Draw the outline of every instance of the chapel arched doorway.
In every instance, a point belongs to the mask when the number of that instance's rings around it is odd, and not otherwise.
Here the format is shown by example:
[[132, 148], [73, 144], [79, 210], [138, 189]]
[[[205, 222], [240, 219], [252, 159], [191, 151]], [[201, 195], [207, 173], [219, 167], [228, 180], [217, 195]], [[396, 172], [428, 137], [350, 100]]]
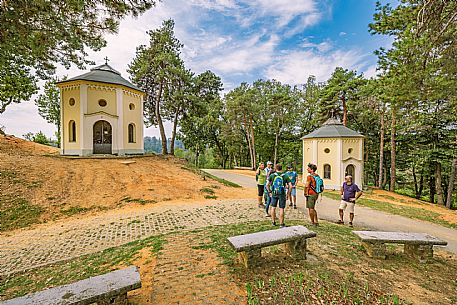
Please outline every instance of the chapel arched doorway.
[[345, 175], [347, 176], [348, 175], [352, 176], [352, 180], [354, 183], [355, 179], [355, 169], [354, 165], [350, 164], [346, 167]]
[[112, 154], [112, 127], [107, 121], [101, 120], [95, 123], [93, 127], [93, 154]]

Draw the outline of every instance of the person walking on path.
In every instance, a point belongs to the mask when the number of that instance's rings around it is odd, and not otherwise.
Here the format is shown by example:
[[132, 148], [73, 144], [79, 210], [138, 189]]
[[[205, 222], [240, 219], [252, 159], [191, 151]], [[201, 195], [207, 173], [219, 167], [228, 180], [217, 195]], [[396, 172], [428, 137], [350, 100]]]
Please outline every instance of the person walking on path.
[[[269, 208], [270, 208], [271, 198], [271, 194], [267, 191], [266, 186], [266, 182], [265, 184], [265, 190], [264, 194], [265, 198], [265, 215], [266, 217], [270, 217]], [[269, 176], [273, 171], [272, 167], [273, 163], [270, 161], [267, 162], [267, 166], [265, 169], [266, 174], [266, 178], [268, 181]]]
[[298, 181], [298, 175], [294, 170], [293, 172], [293, 167], [292, 165], [288, 165], [287, 167], [287, 171], [286, 173], [289, 178], [290, 181], [292, 186], [291, 187], [288, 198], [290, 202], [289, 201], [289, 206], [294, 207], [292, 208], [297, 209], [296, 204], [297, 199], [296, 194], [296, 189]]
[[343, 184], [340, 191], [341, 197], [341, 203], [339, 207], [339, 212], [340, 220], [337, 222], [340, 224], [344, 224], [343, 215], [344, 217], [344, 210], [347, 208], [349, 212], [350, 218], [349, 226], [351, 227], [353, 226], [354, 212], [355, 204], [357, 199], [361, 196], [363, 192], [359, 188], [352, 180], [353, 180], [352, 176], [347, 175]]
[[312, 225], [317, 226], [319, 225], [318, 220], [318, 215], [315, 209], [316, 202], [318, 198], [318, 193], [316, 190], [316, 185], [317, 187], [315, 176], [319, 176], [316, 173], [317, 169], [316, 165], [309, 163], [307, 169], [308, 174], [304, 189], [304, 195], [306, 198], [306, 206], [308, 209], [309, 215]]
[[265, 186], [267, 177], [267, 173], [265, 170], [265, 163], [261, 162], [256, 172], [256, 177], [258, 193], [258, 203], [259, 207], [263, 207], [263, 203], [262, 203], [264, 195]]
[[286, 226], [284, 220], [284, 211], [286, 204], [286, 199], [288, 195], [287, 190], [291, 188], [291, 183], [288, 176], [282, 172], [282, 164], [276, 164], [275, 168], [275, 172], [271, 173], [268, 178], [266, 186], [268, 193], [272, 195], [271, 200], [271, 214], [272, 222], [273, 226], [276, 226], [276, 208], [279, 203], [279, 217], [280, 227], [282, 228]]

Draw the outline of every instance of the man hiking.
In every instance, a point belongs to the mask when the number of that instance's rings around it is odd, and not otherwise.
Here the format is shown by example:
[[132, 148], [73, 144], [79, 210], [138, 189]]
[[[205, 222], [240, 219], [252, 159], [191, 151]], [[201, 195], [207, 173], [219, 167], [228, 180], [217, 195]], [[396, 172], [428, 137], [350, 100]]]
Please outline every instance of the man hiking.
[[308, 174], [304, 189], [304, 194], [306, 198], [306, 206], [308, 209], [310, 218], [312, 225], [317, 226], [319, 225], [317, 212], [315, 209], [316, 202], [319, 194], [322, 190], [317, 190], [318, 186], [316, 180], [321, 178], [316, 174], [317, 169], [317, 165], [309, 163], [307, 169]]
[[271, 173], [268, 177], [266, 187], [270, 195], [271, 193], [271, 214], [272, 222], [273, 226], [276, 226], [276, 208], [279, 203], [279, 217], [280, 227], [282, 228], [286, 226], [284, 222], [284, 211], [286, 204], [287, 193], [287, 189], [291, 190], [291, 183], [288, 176], [282, 172], [282, 164], [276, 164], [275, 168], [275, 172]]
[[294, 170], [293, 172], [293, 167], [292, 165], [288, 165], [286, 175], [288, 176], [292, 186], [289, 192], [288, 201], [289, 199], [289, 206], [294, 207], [292, 208], [297, 209], [296, 204], [297, 197], [296, 196], [296, 190], [298, 179], [298, 175]]
[[339, 212], [340, 220], [337, 222], [340, 224], [344, 224], [343, 215], [344, 217], [344, 210], [347, 208], [349, 212], [350, 218], [349, 226], [352, 227], [353, 225], [354, 213], [354, 209], [356, 201], [363, 193], [356, 184], [352, 181], [353, 179], [351, 175], [347, 175], [343, 184], [340, 191], [341, 197], [341, 203], [339, 208]]
[[263, 207], [263, 202], [262, 204], [264, 194], [264, 190], [266, 182], [267, 176], [267, 174], [265, 170], [265, 164], [262, 162], [260, 162], [259, 166], [256, 172], [256, 177], [258, 193], [258, 203], [259, 207]]

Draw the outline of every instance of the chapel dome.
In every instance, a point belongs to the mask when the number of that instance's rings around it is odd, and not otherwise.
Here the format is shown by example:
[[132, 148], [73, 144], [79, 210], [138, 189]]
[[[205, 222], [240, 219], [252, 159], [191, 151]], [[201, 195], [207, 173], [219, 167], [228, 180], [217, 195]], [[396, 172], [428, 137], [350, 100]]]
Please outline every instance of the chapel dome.
[[120, 73], [114, 69], [109, 65], [105, 63], [105, 64], [92, 68], [90, 72], [65, 80], [58, 83], [64, 83], [72, 81], [83, 80], [89, 81], [100, 82], [109, 84], [113, 84], [122, 85], [135, 90], [143, 92], [143, 91], [129, 81], [123, 78]]
[[324, 138], [364, 138], [363, 135], [353, 130], [346, 127], [338, 120], [334, 118], [329, 118], [321, 127], [307, 135], [306, 135], [301, 139]]

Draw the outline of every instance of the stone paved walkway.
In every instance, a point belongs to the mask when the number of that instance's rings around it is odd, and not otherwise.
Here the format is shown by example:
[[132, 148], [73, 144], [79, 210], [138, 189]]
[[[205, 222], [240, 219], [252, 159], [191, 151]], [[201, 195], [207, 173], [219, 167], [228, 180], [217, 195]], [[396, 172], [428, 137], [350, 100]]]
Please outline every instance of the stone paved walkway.
[[[232, 224], [265, 219], [263, 210], [257, 207], [255, 200], [225, 200], [198, 204], [188, 203], [181, 205], [174, 204], [131, 209], [125, 211], [114, 211], [101, 215], [69, 220], [38, 226], [34, 229], [19, 231], [11, 236], [0, 235], [0, 277], [70, 259], [83, 255], [97, 252], [109, 248], [147, 237], [182, 230], [187, 230], [217, 225]], [[286, 213], [286, 219], [304, 219], [303, 213], [297, 210], [288, 209]]]

